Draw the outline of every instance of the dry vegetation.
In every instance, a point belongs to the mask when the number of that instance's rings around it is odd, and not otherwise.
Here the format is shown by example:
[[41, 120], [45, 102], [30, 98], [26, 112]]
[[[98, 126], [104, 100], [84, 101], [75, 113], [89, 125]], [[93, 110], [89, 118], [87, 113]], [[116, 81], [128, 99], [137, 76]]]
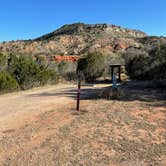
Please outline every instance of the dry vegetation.
[[[53, 105], [51, 109], [40, 114], [34, 117], [34, 120], [16, 129], [7, 130], [2, 132], [0, 138], [0, 165], [11, 166], [32, 166], [30, 165], [50, 166], [54, 165], [59, 166], [71, 166], [75, 165], [98, 166], [103, 166], [107, 165], [112, 166], [166, 166], [166, 97], [164, 91], [158, 90], [146, 89], [142, 90], [129, 88], [130, 89], [126, 89], [126, 96], [118, 100], [111, 100], [95, 99], [91, 96], [84, 96], [84, 100], [81, 101], [81, 110], [78, 114], [74, 109], [75, 101], [72, 101], [66, 105], [61, 103], [62, 104], [57, 106]], [[95, 88], [88, 89], [84, 88], [83, 93], [85, 94], [88, 92], [94, 95]], [[64, 94], [68, 95], [72, 92], [68, 90]]]

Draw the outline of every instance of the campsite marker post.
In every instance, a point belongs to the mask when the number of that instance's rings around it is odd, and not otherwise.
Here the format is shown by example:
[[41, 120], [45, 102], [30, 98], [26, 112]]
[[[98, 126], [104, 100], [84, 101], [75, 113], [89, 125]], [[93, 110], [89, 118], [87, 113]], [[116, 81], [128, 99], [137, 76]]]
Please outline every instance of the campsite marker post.
[[77, 96], [77, 103], [76, 110], [79, 111], [80, 101], [80, 94], [81, 84], [80, 77], [78, 77], [78, 83]]

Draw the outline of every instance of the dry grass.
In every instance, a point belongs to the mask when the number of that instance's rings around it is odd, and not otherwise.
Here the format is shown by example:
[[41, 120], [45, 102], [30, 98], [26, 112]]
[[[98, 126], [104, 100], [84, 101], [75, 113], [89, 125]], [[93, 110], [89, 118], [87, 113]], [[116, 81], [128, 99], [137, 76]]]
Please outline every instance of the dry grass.
[[[78, 114], [73, 108], [73, 103], [52, 110], [44, 113], [37, 117], [35, 121], [23, 127], [16, 131], [5, 131], [4, 136], [0, 140], [0, 155], [3, 152], [8, 150], [0, 161], [1, 165], [16, 166], [29, 166], [34, 165], [47, 166], [76, 166], [125, 166], [166, 166], [166, 110], [165, 99], [162, 97], [164, 93], [158, 92], [154, 93], [147, 91], [144, 96], [143, 91], [137, 91], [136, 94], [134, 90], [134, 99], [126, 101], [122, 99], [120, 100], [85, 100], [81, 101], [81, 110]], [[148, 96], [152, 97], [151, 100], [144, 100], [143, 97], [149, 97]], [[142, 99], [139, 98], [141, 92], [142, 94]], [[156, 99], [156, 96], [160, 96], [160, 99]]]
[[[56, 154], [55, 160], [57, 165], [64, 165], [68, 163], [70, 165], [115, 165], [125, 164], [130, 165], [158, 165], [162, 165], [161, 159], [166, 156], [166, 127], [165, 123], [166, 117], [166, 111], [163, 115], [162, 119], [158, 119], [158, 112], [155, 112], [155, 108], [150, 109], [147, 107], [146, 111], [149, 116], [147, 117], [142, 117], [142, 110], [140, 103], [131, 103], [107, 101], [102, 100], [92, 101], [94, 102], [85, 101], [82, 106], [85, 113], [82, 113], [73, 120], [70, 125], [64, 126], [59, 130], [58, 136], [61, 141], [59, 145], [59, 149]], [[134, 114], [134, 111], [139, 109], [139, 114]], [[154, 117], [156, 115], [155, 119], [152, 121], [149, 120], [150, 117]]]

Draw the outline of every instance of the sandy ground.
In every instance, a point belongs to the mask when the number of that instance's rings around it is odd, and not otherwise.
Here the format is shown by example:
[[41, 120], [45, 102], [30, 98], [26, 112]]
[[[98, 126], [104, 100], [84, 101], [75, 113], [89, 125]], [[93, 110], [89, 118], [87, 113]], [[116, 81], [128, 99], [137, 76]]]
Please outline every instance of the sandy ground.
[[[38, 88], [31, 90], [15, 93], [3, 95], [0, 96], [0, 132], [2, 132], [6, 130], [10, 130], [16, 128], [17, 128], [32, 120], [33, 120], [34, 116], [38, 115], [51, 109], [56, 109], [56, 107], [67, 105], [72, 102], [74, 106], [75, 105], [75, 101], [77, 89], [77, 86], [73, 84], [60, 84], [62, 85], [57, 85], [53, 86]], [[109, 84], [97, 84], [99, 85], [89, 86], [83, 86], [82, 89], [85, 89], [87, 93], [89, 91], [88, 90], [98, 89], [109, 86]], [[93, 95], [93, 91], [86, 94], [88, 96]]]
[[78, 116], [75, 110], [76, 101], [75, 101], [77, 85], [67, 84], [69, 85], [59, 85], [46, 87], [10, 94], [0, 96], [0, 166], [38, 166], [85, 165], [89, 165], [132, 166], [153, 166], [160, 165], [165, 166], [166, 162], [166, 128], [165, 124], [166, 120], [166, 102], [165, 94], [147, 90], [139, 91], [138, 90], [129, 92], [127, 100], [122, 99], [118, 101], [108, 101], [97, 98], [103, 89], [109, 85], [82, 86], [81, 105], [81, 112]]
[[34, 89], [32, 90], [26, 91], [10, 94], [8, 94], [0, 96], [0, 132], [2, 132], [6, 130], [14, 130], [25, 124], [27, 121], [28, 123], [33, 120], [35, 120], [33, 118], [38, 115], [49, 110], [57, 107], [60, 105], [66, 105], [73, 101], [73, 100], [74, 99], [67, 95], [68, 90], [73, 90], [73, 96], [75, 93], [76, 86], [74, 85], [57, 85], [55, 86], [47, 87]]

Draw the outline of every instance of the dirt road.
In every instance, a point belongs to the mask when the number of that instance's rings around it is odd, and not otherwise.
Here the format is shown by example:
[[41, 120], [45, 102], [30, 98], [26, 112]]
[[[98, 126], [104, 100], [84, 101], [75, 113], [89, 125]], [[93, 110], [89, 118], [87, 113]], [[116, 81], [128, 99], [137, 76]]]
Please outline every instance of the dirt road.
[[[30, 118], [32, 118], [36, 115], [40, 114], [51, 109], [63, 104], [67, 104], [73, 101], [73, 96], [74, 98], [76, 86], [74, 85], [59, 85], [57, 86], [41, 88], [40, 88], [32, 90], [10, 94], [0, 96], [0, 132], [2, 132], [6, 130], [10, 130], [18, 127], [29, 121], [34, 120]], [[68, 93], [69, 89], [71, 91], [69, 95]]]
[[[57, 108], [61, 106], [68, 105], [68, 104], [73, 102], [73, 107], [75, 104], [75, 102], [77, 86], [73, 84], [63, 84], [59, 85], [58, 85], [41, 88], [37, 88], [32, 90], [24, 91], [16, 93], [3, 95], [0, 96], [0, 132], [7, 130], [11, 130], [12, 127], [12, 129], [20, 126], [27, 122], [31, 121], [33, 117], [49, 110]], [[85, 86], [83, 87], [82, 96], [84, 99], [94, 95], [99, 92], [98, 91], [95, 90], [99, 89], [100, 92], [101, 87], [109, 86], [109, 85], [105, 84], [103, 85], [89, 86]]]

